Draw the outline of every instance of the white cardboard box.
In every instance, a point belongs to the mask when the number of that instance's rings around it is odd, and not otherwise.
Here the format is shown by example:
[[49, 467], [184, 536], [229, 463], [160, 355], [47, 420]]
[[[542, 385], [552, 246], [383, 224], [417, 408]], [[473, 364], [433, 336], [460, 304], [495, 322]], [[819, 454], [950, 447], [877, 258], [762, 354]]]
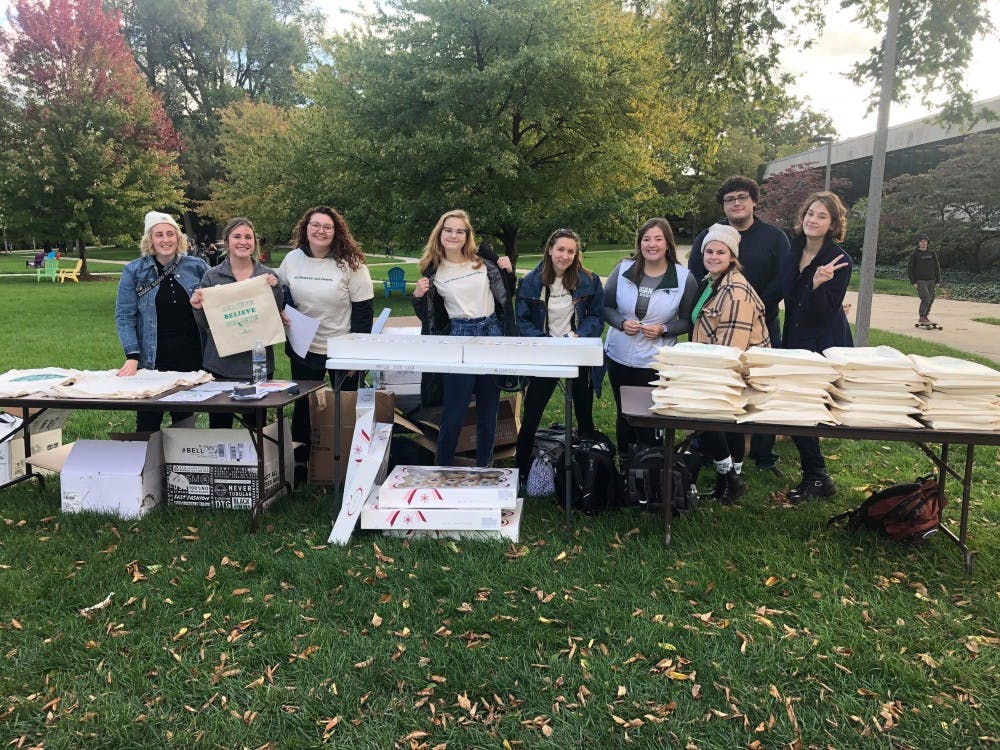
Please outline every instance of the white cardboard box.
[[507, 539], [514, 543], [519, 542], [521, 521], [523, 508], [523, 499], [518, 498], [516, 509], [505, 509], [501, 511], [501, 525], [499, 530], [457, 530], [410, 528], [393, 528], [383, 530], [383, 535], [411, 539], [436, 539], [445, 538], [461, 540], [476, 539]]
[[512, 509], [516, 507], [518, 480], [518, 469], [502, 468], [451, 467], [402, 466], [395, 467], [383, 483], [379, 491], [378, 500], [379, 507], [404, 509], [413, 508], [427, 509], [444, 508], [476, 509], [503, 508]]
[[377, 487], [368, 498], [361, 512], [360, 526], [364, 529], [413, 529], [446, 530], [500, 531], [501, 526], [501, 509], [497, 507], [487, 508], [390, 508], [379, 506]]
[[520, 365], [530, 365], [597, 366], [603, 364], [604, 358], [601, 338], [587, 337], [580, 338], [570, 337], [561, 338], [543, 337], [474, 337], [465, 339], [462, 361], [466, 363], [516, 363]]
[[[0, 438], [8, 438], [0, 444], [0, 483], [8, 482], [25, 474], [25, 458], [23, 436], [21, 429], [22, 419], [12, 414], [0, 413]], [[32, 422], [31, 446], [32, 454], [41, 453], [55, 448], [62, 444], [62, 428], [71, 412], [70, 410], [49, 410]]]
[[392, 423], [375, 423], [375, 430], [367, 451], [360, 464], [351, 475], [350, 482], [345, 484], [342, 495], [341, 509], [332, 527], [328, 542], [343, 545], [348, 543], [359, 520], [364, 505], [376, 485], [385, 475], [388, 462], [388, 453], [392, 435]]
[[163, 462], [160, 433], [152, 433], [147, 440], [126, 441], [82, 440], [75, 442], [60, 472], [62, 511], [66, 513], [89, 511], [114, 514], [127, 519], [141, 518], [163, 501]]
[[[169, 504], [218, 509], [250, 510], [259, 497], [257, 454], [247, 429], [189, 429], [173, 427], [162, 429], [164, 467], [166, 475], [166, 499]], [[265, 492], [269, 493], [279, 484], [279, 470], [277, 444], [265, 439], [264, 457]], [[289, 421], [285, 419], [285, 478], [291, 482], [293, 463], [293, 446], [290, 434]], [[277, 438], [277, 422], [264, 427], [265, 435]]]
[[376, 359], [388, 361], [457, 363], [462, 361], [463, 346], [461, 337], [437, 336], [416, 336], [390, 333], [380, 334], [364, 334], [357, 333], [328, 338], [328, 357]]

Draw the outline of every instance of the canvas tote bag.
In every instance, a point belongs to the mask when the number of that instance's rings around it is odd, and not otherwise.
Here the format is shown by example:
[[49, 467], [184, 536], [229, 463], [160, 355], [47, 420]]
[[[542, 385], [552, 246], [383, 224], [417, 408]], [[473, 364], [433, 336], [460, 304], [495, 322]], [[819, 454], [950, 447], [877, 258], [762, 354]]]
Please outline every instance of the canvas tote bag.
[[261, 275], [243, 281], [203, 288], [202, 293], [203, 310], [220, 356], [226, 356], [252, 350], [255, 342], [259, 339], [265, 346], [285, 342], [285, 333], [272, 290], [267, 281], [267, 275]]

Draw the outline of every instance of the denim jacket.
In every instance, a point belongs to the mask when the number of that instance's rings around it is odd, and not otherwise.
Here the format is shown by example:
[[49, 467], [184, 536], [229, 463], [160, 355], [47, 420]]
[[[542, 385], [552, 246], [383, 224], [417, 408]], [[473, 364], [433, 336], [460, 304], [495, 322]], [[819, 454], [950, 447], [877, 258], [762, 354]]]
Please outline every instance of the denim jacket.
[[[543, 296], [543, 287], [541, 277], [541, 262], [521, 280], [517, 290], [515, 311], [519, 336], [548, 336], [548, 312], [547, 301]], [[600, 338], [604, 327], [603, 309], [604, 305], [603, 287], [599, 277], [595, 274], [589, 276], [581, 271], [578, 277], [578, 287], [572, 292], [574, 311], [572, 329], [578, 336]], [[600, 395], [605, 369], [602, 365], [589, 368], [595, 394]]]
[[[140, 369], [155, 369], [157, 349], [157, 320], [155, 299], [159, 286], [148, 290], [140, 298], [139, 291], [147, 288], [159, 277], [154, 257], [150, 255], [141, 257], [127, 264], [123, 269], [118, 288], [115, 311], [115, 321], [120, 342], [126, 356], [138, 354], [138, 365]], [[205, 261], [189, 255], [178, 255], [179, 263], [172, 274], [190, 296], [198, 286], [203, 275], [209, 268]]]

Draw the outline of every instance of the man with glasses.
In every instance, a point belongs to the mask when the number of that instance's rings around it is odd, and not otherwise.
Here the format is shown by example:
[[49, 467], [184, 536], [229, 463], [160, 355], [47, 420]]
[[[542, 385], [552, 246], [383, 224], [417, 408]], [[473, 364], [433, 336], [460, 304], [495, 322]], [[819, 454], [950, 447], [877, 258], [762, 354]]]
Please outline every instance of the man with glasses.
[[[737, 175], [726, 180], [717, 192], [716, 200], [723, 208], [726, 222], [740, 232], [739, 257], [743, 274], [765, 304], [765, 316], [772, 347], [781, 346], [781, 330], [778, 307], [782, 299], [781, 269], [790, 259], [790, 245], [788, 237], [782, 230], [759, 219], [754, 213], [759, 197], [759, 187], [753, 179]], [[778, 457], [774, 452], [774, 435], [754, 435], [751, 439], [749, 456], [759, 468], [780, 474], [775, 465]], [[688, 268], [700, 281], [707, 273], [702, 260], [702, 245], [708, 230], [704, 229], [695, 239], [688, 260]]]

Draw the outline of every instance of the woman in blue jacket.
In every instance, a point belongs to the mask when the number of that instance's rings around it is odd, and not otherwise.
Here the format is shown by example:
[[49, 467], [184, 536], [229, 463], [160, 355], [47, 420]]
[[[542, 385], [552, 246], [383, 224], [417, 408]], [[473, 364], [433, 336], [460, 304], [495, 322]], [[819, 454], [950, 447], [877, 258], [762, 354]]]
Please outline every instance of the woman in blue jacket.
[[[141, 257], [127, 264], [123, 269], [117, 292], [115, 318], [118, 335], [125, 355], [125, 362], [117, 374], [122, 377], [134, 376], [139, 369], [188, 372], [202, 369], [202, 341], [189, 299], [209, 267], [203, 260], [187, 255], [187, 238], [171, 215], [150, 211], [145, 217], [143, 238], [140, 243]], [[137, 432], [159, 431], [163, 411], [137, 411]], [[191, 412], [171, 412], [172, 421], [176, 422], [189, 416]]]
[[[790, 262], [783, 270], [782, 279], [785, 310], [783, 337], [783, 349], [805, 349], [820, 353], [830, 347], [853, 346], [852, 334], [843, 307], [844, 296], [852, 273], [852, 261], [839, 245], [846, 233], [846, 209], [837, 195], [831, 192], [816, 192], [809, 196], [800, 209], [796, 226], [796, 236], [792, 241]], [[818, 497], [830, 497], [836, 493], [836, 485], [827, 473], [818, 437], [793, 437], [800, 456], [802, 479], [798, 486], [789, 492], [788, 501], [797, 502]]]
[[[600, 277], [582, 266], [580, 258], [580, 236], [570, 229], [558, 229], [548, 237], [542, 261], [520, 281], [516, 298], [516, 316], [519, 335], [541, 337], [602, 337], [604, 296]], [[556, 378], [534, 377], [530, 381], [524, 393], [523, 414], [516, 445], [516, 465], [522, 480], [526, 479], [530, 467], [533, 442], [545, 408], [558, 382]], [[604, 367], [581, 367], [579, 374], [571, 383], [574, 410], [579, 431], [594, 431], [593, 400], [595, 392], [599, 395], [604, 373]]]

